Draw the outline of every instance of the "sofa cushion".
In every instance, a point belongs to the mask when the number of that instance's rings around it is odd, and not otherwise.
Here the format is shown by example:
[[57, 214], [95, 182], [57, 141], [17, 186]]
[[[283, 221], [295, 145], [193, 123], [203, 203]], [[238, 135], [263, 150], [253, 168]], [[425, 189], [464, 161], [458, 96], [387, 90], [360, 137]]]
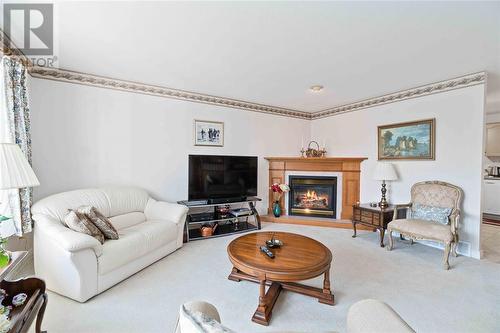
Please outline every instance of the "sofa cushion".
[[387, 228], [390, 230], [402, 232], [403, 234], [407, 233], [411, 235], [418, 235], [425, 239], [438, 240], [442, 241], [446, 243], [453, 240], [453, 235], [449, 226], [437, 223], [430, 221], [418, 219], [399, 219], [393, 221], [388, 224]]
[[108, 216], [114, 216], [121, 215], [126, 213], [135, 212], [144, 212], [149, 197], [148, 193], [144, 190], [139, 188], [133, 187], [110, 187], [102, 189], [109, 201], [110, 211]]
[[94, 207], [90, 206], [80, 206], [77, 211], [83, 214], [90, 219], [93, 224], [101, 231], [106, 239], [113, 239], [115, 240], [119, 238], [118, 232], [117, 231], [109, 220]]
[[103, 246], [103, 253], [98, 259], [98, 271], [100, 275], [108, 273], [158, 248], [176, 240], [177, 236], [177, 225], [167, 221], [149, 220], [142, 223], [126, 228], [119, 230], [119, 240], [107, 240]]
[[138, 224], [146, 221], [146, 217], [144, 213], [138, 212], [131, 212], [133, 213], [129, 213], [112, 217], [108, 219], [111, 223], [118, 231]]
[[416, 203], [412, 205], [411, 212], [411, 219], [419, 219], [437, 222], [443, 224], [449, 224], [449, 217], [452, 211], [452, 208], [431, 206]]
[[86, 215], [75, 210], [69, 210], [67, 214], [64, 219], [64, 224], [69, 228], [77, 232], [86, 234], [91, 236], [95, 238], [103, 245], [105, 238], [103, 234], [92, 222]]
[[60, 221], [62, 224], [69, 209], [76, 209], [82, 205], [86, 205], [95, 207], [106, 216], [109, 216], [110, 208], [108, 198], [101, 189], [85, 189], [81, 190], [77, 190], [55, 194], [40, 200], [33, 205], [31, 210], [33, 215], [37, 215], [39, 214], [48, 216]]

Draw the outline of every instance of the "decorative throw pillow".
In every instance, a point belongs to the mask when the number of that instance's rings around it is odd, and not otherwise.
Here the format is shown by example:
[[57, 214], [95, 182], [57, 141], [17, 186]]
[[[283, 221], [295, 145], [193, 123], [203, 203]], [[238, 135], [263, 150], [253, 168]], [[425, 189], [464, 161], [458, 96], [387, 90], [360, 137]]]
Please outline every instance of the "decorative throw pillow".
[[447, 208], [431, 206], [416, 203], [412, 205], [412, 212], [411, 217], [415, 219], [419, 219], [433, 221], [443, 224], [448, 224], [450, 215], [453, 208]]
[[111, 239], [115, 240], [120, 238], [117, 231], [109, 220], [108, 218], [107, 218], [94, 207], [90, 206], [82, 206], [77, 209], [79, 213], [83, 214], [90, 219], [95, 226], [103, 233], [106, 239]]
[[70, 210], [67, 214], [64, 219], [64, 221], [67, 227], [77, 232], [84, 233], [91, 236], [95, 238], [102, 244], [104, 243], [104, 236], [102, 232], [93, 224], [91, 220], [84, 215], [74, 210]]
[[235, 332], [225, 327], [214, 319], [198, 311], [191, 311], [187, 309], [182, 304], [179, 319], [180, 332], [199, 333], [235, 333]]

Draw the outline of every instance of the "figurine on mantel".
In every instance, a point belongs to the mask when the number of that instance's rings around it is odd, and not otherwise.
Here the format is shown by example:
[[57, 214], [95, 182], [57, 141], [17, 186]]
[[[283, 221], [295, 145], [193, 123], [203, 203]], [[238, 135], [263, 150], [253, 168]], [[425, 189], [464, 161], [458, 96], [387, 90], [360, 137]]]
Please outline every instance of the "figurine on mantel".
[[[318, 158], [319, 157], [326, 157], [326, 145], [324, 140], [323, 143], [323, 148], [321, 149], [319, 144], [318, 142], [313, 140], [309, 142], [308, 147], [306, 150], [304, 147], [304, 142], [302, 138], [302, 140], [301, 157], [309, 158], [314, 157]], [[311, 146], [312, 144], [316, 144], [316, 148], [312, 148]]]

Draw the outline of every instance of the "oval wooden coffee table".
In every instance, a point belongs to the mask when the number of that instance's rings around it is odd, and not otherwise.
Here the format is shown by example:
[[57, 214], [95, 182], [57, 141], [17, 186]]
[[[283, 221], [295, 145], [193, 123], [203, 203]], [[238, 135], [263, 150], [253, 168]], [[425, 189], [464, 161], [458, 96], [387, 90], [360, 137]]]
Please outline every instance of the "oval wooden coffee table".
[[[262, 325], [268, 325], [272, 314], [272, 309], [282, 289], [318, 298], [319, 302], [334, 305], [334, 297], [330, 289], [329, 272], [333, 255], [328, 248], [314, 239], [296, 234], [283, 232], [258, 232], [244, 235], [235, 239], [229, 244], [227, 249], [230, 261], [233, 265], [232, 273], [227, 278], [238, 282], [242, 280], [256, 282], [260, 284], [259, 304], [251, 320]], [[265, 241], [271, 238], [273, 234], [275, 238], [283, 241], [284, 245], [280, 248], [270, 249], [276, 257], [270, 258], [260, 251], [260, 246], [265, 245]], [[295, 282], [313, 278], [324, 274], [323, 289], [300, 284]], [[266, 293], [266, 285], [270, 286]]]

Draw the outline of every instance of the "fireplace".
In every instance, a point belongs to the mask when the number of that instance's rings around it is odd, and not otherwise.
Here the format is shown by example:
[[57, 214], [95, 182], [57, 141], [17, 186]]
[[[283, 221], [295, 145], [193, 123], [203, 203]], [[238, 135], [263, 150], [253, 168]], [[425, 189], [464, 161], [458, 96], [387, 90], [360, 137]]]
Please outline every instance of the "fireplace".
[[317, 176], [289, 176], [290, 189], [288, 200], [288, 209], [289, 215], [315, 216], [324, 217], [336, 218], [337, 184], [337, 177]]

